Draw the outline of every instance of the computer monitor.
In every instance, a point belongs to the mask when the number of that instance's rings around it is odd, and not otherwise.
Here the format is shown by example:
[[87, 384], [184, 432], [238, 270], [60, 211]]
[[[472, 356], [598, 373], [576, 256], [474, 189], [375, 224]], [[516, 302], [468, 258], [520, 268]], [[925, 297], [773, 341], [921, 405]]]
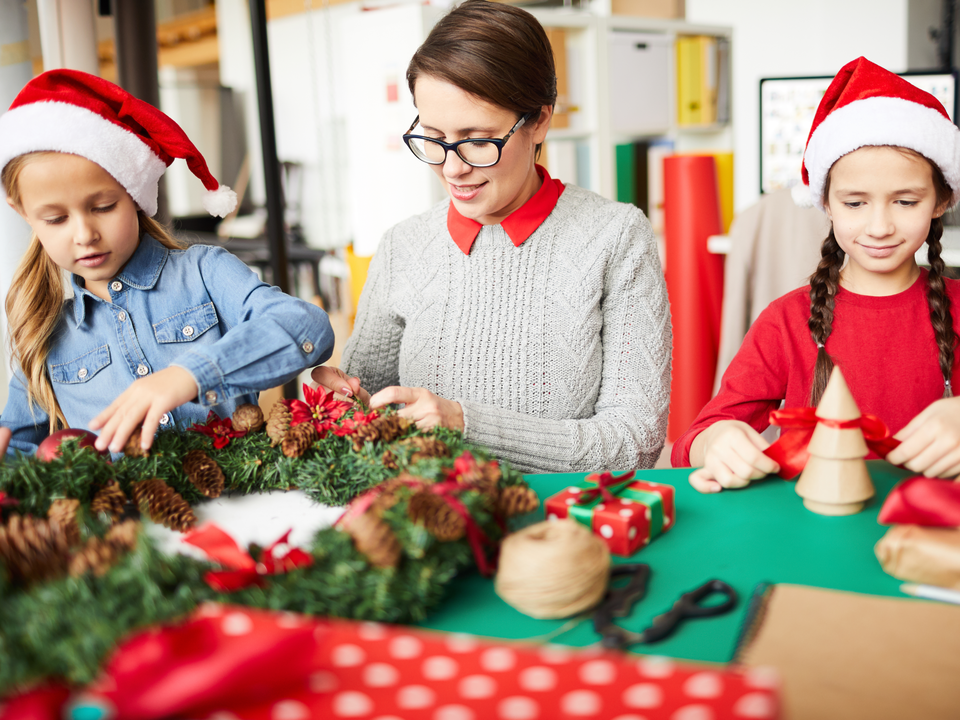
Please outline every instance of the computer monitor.
[[[807, 77], [784, 77], [764, 78], [760, 80], [760, 193], [791, 187], [801, 182], [800, 173], [803, 153], [816, 110], [832, 79], [832, 75]], [[907, 72], [899, 74], [918, 87], [934, 95], [943, 105], [951, 119], [956, 122], [958, 73], [954, 71]]]

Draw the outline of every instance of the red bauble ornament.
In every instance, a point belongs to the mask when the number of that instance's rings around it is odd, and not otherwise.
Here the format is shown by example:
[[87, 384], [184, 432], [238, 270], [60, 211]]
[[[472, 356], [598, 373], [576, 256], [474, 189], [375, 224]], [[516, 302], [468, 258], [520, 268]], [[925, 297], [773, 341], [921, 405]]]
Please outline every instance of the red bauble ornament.
[[[79, 447], [90, 447], [95, 449], [94, 444], [98, 436], [84, 429], [74, 428], [68, 428], [56, 432], [50, 435], [40, 443], [36, 452], [37, 458], [45, 462], [49, 462], [60, 455], [60, 446], [64, 441], [80, 437]], [[99, 451], [101, 455], [109, 455], [109, 451]]]

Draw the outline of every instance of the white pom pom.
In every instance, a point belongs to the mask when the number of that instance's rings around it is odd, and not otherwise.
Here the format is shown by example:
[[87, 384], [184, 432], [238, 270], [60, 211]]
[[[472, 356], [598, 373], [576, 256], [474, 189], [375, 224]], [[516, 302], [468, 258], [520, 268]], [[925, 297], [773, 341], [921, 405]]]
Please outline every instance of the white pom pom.
[[800, 207], [812, 207], [816, 205], [815, 199], [809, 187], [803, 183], [798, 183], [791, 188], [791, 192], [792, 198], [795, 204]]
[[234, 210], [237, 206], [238, 202], [237, 194], [230, 187], [221, 184], [216, 191], [206, 191], [202, 198], [202, 203], [206, 211], [211, 215], [219, 217], [224, 217]]

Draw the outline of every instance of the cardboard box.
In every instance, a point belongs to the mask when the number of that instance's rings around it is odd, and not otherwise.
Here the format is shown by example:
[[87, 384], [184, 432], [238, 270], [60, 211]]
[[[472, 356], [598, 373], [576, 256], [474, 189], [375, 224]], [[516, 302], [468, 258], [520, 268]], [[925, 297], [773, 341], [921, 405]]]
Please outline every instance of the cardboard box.
[[611, 10], [614, 15], [625, 15], [646, 17], [685, 19], [685, 0], [611, 0]]

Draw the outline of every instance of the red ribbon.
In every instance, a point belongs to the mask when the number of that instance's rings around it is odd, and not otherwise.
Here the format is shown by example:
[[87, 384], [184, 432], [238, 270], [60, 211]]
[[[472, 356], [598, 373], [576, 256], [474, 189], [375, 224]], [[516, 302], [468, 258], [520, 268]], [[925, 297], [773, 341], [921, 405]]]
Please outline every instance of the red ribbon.
[[780, 465], [779, 477], [789, 479], [799, 474], [805, 466], [809, 457], [808, 446], [817, 423], [836, 429], [860, 428], [869, 449], [882, 458], [899, 445], [900, 441], [893, 438], [887, 426], [876, 415], [864, 414], [859, 418], [843, 421], [821, 418], [816, 415], [816, 409], [811, 407], [774, 410], [770, 415], [771, 424], [780, 426], [783, 431], [780, 438], [765, 450], [765, 454]]
[[222, 571], [208, 571], [204, 577], [207, 583], [217, 592], [230, 592], [254, 585], [264, 585], [263, 576], [283, 574], [299, 568], [311, 565], [313, 560], [311, 555], [298, 548], [292, 548], [282, 556], [275, 554], [276, 547], [288, 544], [290, 529], [280, 538], [264, 550], [258, 562], [240, 548], [234, 539], [215, 524], [210, 523], [189, 533], [183, 537], [183, 541], [200, 548], [213, 560], [231, 569]]
[[5, 507], [13, 507], [19, 505], [19, 500], [11, 496], [8, 496], [4, 491], [0, 491], [0, 508]]
[[[577, 504], [585, 504], [593, 501], [600, 494], [606, 502], [613, 502], [617, 500], [615, 494], [620, 492], [634, 479], [635, 471], [630, 471], [620, 476], [615, 478], [610, 470], [602, 473], [592, 473], [585, 478], [586, 482], [596, 483], [598, 487], [585, 489], [577, 496]], [[610, 491], [610, 487], [617, 487], [614, 491]]]
[[[465, 490], [477, 489], [452, 480], [432, 484], [412, 478], [402, 478], [403, 484], [414, 490], [427, 490], [441, 497], [451, 509], [464, 519], [466, 527], [466, 535], [471, 548], [480, 573], [486, 576], [492, 576], [496, 569], [496, 562], [488, 559], [482, 545], [495, 545], [479, 526], [466, 507], [456, 496]], [[336, 522], [335, 525], [348, 525], [350, 521], [362, 515], [383, 492], [382, 485], [373, 488], [355, 499]]]
[[905, 524], [953, 528], [960, 527], [960, 483], [950, 480], [917, 476], [905, 480], [894, 488], [888, 496], [879, 513], [878, 522], [882, 524]]

